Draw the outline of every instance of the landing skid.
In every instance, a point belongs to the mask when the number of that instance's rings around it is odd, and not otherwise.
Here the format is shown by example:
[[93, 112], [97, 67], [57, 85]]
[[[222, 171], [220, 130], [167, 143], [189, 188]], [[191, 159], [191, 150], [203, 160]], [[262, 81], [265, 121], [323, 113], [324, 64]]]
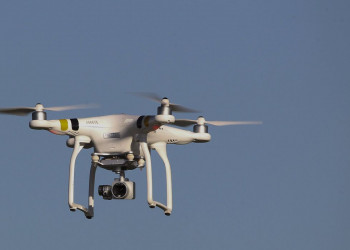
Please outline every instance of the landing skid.
[[[83, 147], [91, 142], [90, 138], [83, 136], [76, 136], [74, 147], [70, 163], [69, 186], [69, 194], [68, 201], [70, 210], [73, 211], [80, 210], [85, 214], [86, 218], [91, 219], [94, 215], [94, 195], [95, 177], [97, 166], [114, 172], [118, 174], [124, 173], [124, 171], [144, 167], [139, 163], [144, 163], [144, 159], [134, 159], [133, 153], [119, 154], [93, 153], [91, 156], [91, 164], [89, 182], [89, 187], [88, 206], [87, 208], [80, 204], [74, 202], [74, 176], [76, 159]], [[166, 152], [166, 144], [155, 144], [152, 148], [156, 149], [165, 165], [167, 186], [167, 206], [161, 203], [153, 200], [152, 169], [152, 167], [149, 149], [147, 143], [141, 142], [140, 144], [145, 156], [147, 173], [147, 199], [148, 203], [151, 208], [158, 207], [165, 211], [165, 215], [169, 216], [172, 211], [172, 192], [171, 171]]]

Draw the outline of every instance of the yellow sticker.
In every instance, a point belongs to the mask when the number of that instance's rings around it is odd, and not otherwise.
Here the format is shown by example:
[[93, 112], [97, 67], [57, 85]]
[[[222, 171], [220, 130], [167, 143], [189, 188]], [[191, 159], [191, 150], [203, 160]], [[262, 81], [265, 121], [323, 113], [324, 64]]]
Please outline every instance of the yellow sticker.
[[68, 121], [66, 119], [62, 119], [60, 120], [59, 120], [61, 125], [61, 129], [62, 131], [66, 131], [68, 128]]
[[149, 116], [146, 116], [144, 120], [144, 124], [147, 128], [149, 126], [149, 122], [150, 118]]

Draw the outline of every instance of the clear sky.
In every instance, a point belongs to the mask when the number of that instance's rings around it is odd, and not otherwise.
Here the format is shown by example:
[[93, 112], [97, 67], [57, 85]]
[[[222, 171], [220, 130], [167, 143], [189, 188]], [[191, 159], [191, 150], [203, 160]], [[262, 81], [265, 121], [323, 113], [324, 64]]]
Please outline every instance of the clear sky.
[[[1, 116], [0, 128], [2, 169], [0, 177], [0, 249], [168, 249], [311, 250], [350, 250], [350, 139], [350, 49], [350, 1], [304, 1], [190, 0], [166, 1], [107, 0], [103, 1], [1, 1], [0, 8], [0, 107], [32, 106], [39, 102], [47, 106], [100, 103], [101, 109], [48, 113], [50, 119], [96, 116], [118, 113], [155, 114], [157, 104], [125, 94], [134, 91], [151, 91], [198, 110], [209, 120], [262, 120], [264, 125], [253, 126], [210, 127], [211, 143], [167, 147], [173, 172], [174, 204], [173, 214], [167, 218], [161, 210], [148, 208], [146, 197], [146, 172], [137, 170], [126, 173], [127, 177], [136, 182], [136, 201], [105, 201], [96, 195], [94, 220], [86, 220], [81, 212], [71, 213], [68, 208], [68, 171], [71, 149], [65, 146], [66, 137], [56, 136], [44, 131], [29, 130], [28, 124], [30, 117]], [[76, 176], [76, 200], [86, 205], [91, 150], [85, 150], [78, 158]], [[154, 196], [165, 202], [165, 171], [157, 155], [153, 152], [155, 189]], [[95, 185], [110, 184], [117, 175], [99, 168]], [[194, 118], [198, 115], [177, 114], [177, 118]]]

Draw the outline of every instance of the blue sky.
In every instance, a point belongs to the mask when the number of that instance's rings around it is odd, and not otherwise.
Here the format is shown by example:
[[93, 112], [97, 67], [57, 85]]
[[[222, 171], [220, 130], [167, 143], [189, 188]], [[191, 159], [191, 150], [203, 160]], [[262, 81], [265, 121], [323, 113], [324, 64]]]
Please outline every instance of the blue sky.
[[[100, 103], [101, 109], [48, 113], [49, 119], [96, 116], [116, 113], [155, 114], [157, 104], [125, 94], [134, 91], [151, 91], [198, 110], [209, 120], [262, 120], [264, 125], [254, 126], [210, 127], [211, 143], [167, 147], [173, 172], [174, 192], [174, 211], [170, 217], [164, 216], [161, 210], [148, 208], [146, 197], [146, 173], [138, 171], [127, 172], [127, 177], [136, 182], [136, 199], [132, 201], [105, 201], [96, 196], [94, 220], [86, 220], [81, 212], [71, 213], [68, 208], [68, 170], [71, 150], [65, 146], [66, 138], [41, 131], [30, 130], [28, 124], [30, 117], [1, 116], [0, 132], [2, 159], [2, 172], [0, 176], [0, 195], [2, 202], [0, 210], [0, 243], [2, 249], [60, 249], [64, 248], [105, 249], [113, 248], [130, 249], [150, 248], [157, 249], [319, 249], [350, 249], [349, 126], [350, 62], [349, 3], [344, 1], [106, 1], [25, 1], [19, 0], [0, 3], [0, 59], [1, 107], [32, 106], [39, 102], [47, 106], [67, 105], [85, 103]], [[86, 204], [91, 149], [79, 154], [76, 173], [76, 200]], [[165, 171], [158, 156], [153, 152], [155, 189], [154, 196], [165, 202]], [[96, 185], [112, 183], [115, 174], [98, 168]], [[176, 114], [177, 118], [194, 118], [198, 115]]]

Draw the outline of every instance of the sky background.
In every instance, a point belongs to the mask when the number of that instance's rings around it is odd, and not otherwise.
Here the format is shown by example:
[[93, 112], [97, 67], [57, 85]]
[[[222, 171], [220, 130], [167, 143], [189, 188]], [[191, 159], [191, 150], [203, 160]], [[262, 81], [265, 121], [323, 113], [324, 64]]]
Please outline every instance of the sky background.
[[[70, 213], [68, 206], [68, 177], [71, 149], [65, 146], [66, 137], [28, 129], [29, 117], [1, 116], [0, 128], [2, 168], [0, 179], [0, 249], [170, 249], [309, 250], [350, 249], [350, 153], [350, 49], [350, 2], [345, 0], [245, 1], [201, 0], [156, 1], [116, 0], [94, 1], [13, 1], [0, 2], [0, 107], [33, 106], [38, 102], [51, 106], [91, 103], [100, 103], [100, 109], [48, 113], [48, 119], [83, 117], [122, 113], [143, 115], [156, 113], [157, 103], [126, 94], [133, 91], [148, 91], [167, 96], [169, 100], [203, 111], [199, 114], [175, 114], [177, 118], [195, 118], [200, 114], [209, 120], [261, 120], [263, 125], [251, 126], [210, 127], [211, 143], [181, 146], [169, 145], [168, 153], [173, 173], [174, 211], [169, 218], [159, 209], [149, 209], [146, 199], [146, 171], [130, 171], [125, 175], [136, 182], [136, 199], [131, 201], [105, 201], [95, 193], [95, 217], [88, 221], [81, 212]], [[77, 159], [75, 196], [78, 203], [87, 204], [88, 181], [91, 149], [81, 153]], [[157, 154], [153, 151], [154, 198], [165, 202], [165, 170]], [[111, 184], [116, 175], [103, 169], [97, 169], [96, 185]]]

